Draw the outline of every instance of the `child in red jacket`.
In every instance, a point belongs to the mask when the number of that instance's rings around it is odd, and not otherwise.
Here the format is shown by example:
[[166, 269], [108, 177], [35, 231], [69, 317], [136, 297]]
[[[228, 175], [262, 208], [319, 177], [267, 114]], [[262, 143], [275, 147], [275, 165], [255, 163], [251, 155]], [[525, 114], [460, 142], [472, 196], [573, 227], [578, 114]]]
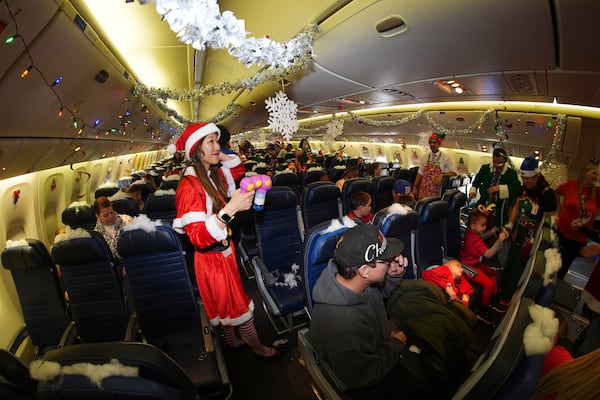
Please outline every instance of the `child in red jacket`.
[[[469, 266], [478, 272], [477, 277], [466, 276], [470, 282], [475, 282], [483, 288], [481, 296], [481, 305], [482, 309], [480, 315], [489, 312], [492, 296], [497, 294], [498, 290], [496, 272], [495, 270], [482, 262], [482, 258], [490, 258], [500, 251], [507, 236], [506, 232], [502, 231], [498, 234], [498, 237], [493, 245], [488, 248], [485, 243], [482, 236], [486, 233], [487, 223], [487, 216], [485, 210], [475, 209], [470, 212], [468, 229], [466, 230], [463, 244], [461, 248], [459, 257], [461, 262]], [[507, 309], [498, 304], [492, 306], [497, 312], [503, 312]]]
[[430, 282], [441, 288], [448, 296], [450, 300], [456, 300], [460, 301], [467, 306], [469, 306], [470, 295], [475, 292], [469, 282], [462, 278], [463, 270], [461, 263], [457, 260], [447, 260], [444, 264], [429, 268], [422, 272], [422, 279]]

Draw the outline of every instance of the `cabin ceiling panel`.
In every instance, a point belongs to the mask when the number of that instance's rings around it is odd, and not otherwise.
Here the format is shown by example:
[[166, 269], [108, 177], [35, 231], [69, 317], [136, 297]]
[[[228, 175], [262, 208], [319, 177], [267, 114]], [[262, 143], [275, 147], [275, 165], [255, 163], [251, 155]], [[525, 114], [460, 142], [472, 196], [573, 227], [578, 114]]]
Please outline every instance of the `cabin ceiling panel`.
[[[16, 20], [18, 25], [18, 32], [27, 44], [34, 42], [36, 38], [53, 16], [58, 8], [58, 4], [54, 1], [42, 0], [12, 0], [10, 3], [10, 9]], [[12, 45], [4, 45], [5, 40], [9, 37], [17, 33], [16, 27], [11, 17], [5, 2], [0, 1], [0, 22], [7, 24], [6, 28], [0, 35], [0, 43], [2, 43], [2, 48], [0, 60], [0, 77], [4, 75], [10, 67], [15, 61], [24, 51], [21, 40], [17, 38]]]
[[597, 93], [600, 87], [600, 72], [591, 73], [586, 73], [566, 71], [553, 71], [547, 73], [548, 79], [548, 94], [551, 96], [556, 96], [560, 103], [591, 105], [600, 105], [600, 98]]
[[600, 14], [600, 2], [596, 1], [578, 0], [554, 0], [557, 18], [558, 31], [558, 43], [560, 51], [559, 56], [559, 65], [561, 69], [565, 70], [600, 71], [600, 43], [597, 41], [600, 36], [600, 24], [598, 24], [598, 17]]
[[[450, 77], [456, 74], [477, 74], [507, 70], [551, 69], [555, 64], [555, 49], [553, 41], [552, 18], [547, 0], [526, 1], [514, 0], [499, 2], [478, 2], [476, 6], [470, 0], [452, 1], [432, 1], [430, 7], [423, 7], [423, 2], [418, 0], [398, 2], [391, 0], [383, 0], [346, 20], [326, 33], [316, 41], [315, 49], [320, 65], [349, 79], [375, 87], [385, 86], [435, 77]], [[391, 38], [380, 38], [374, 27], [375, 22], [389, 15], [399, 15], [405, 20], [408, 28], [404, 33]], [[498, 29], [503, 31], [502, 40], [498, 40]], [[373, 63], [377, 64], [377, 74], [373, 73]], [[347, 47], [340, 49], [340, 43], [346, 43]], [[506, 30], [508, 22], [511, 28]], [[529, 33], [523, 37], [522, 32]]]

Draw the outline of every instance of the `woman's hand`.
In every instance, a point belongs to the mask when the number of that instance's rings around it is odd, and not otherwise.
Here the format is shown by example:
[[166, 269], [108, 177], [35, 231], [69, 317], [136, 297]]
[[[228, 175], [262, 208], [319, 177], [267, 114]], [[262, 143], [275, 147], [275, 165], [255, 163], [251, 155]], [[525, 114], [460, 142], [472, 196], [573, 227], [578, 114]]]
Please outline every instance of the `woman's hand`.
[[577, 231], [578, 230], [582, 228], [583, 224], [581, 220], [582, 219], [577, 218], [572, 221], [570, 226], [571, 226], [572, 229]]
[[230, 200], [223, 209], [224, 209], [226, 213], [232, 216], [236, 214], [237, 212], [247, 210], [252, 206], [253, 198], [256, 191], [242, 192], [237, 188]]

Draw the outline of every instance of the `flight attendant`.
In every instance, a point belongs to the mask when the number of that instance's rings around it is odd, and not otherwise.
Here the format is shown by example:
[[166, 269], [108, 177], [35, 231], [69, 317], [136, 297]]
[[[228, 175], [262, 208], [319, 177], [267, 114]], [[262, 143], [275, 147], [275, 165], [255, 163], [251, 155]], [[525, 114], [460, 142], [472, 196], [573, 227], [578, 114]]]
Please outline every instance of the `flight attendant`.
[[421, 159], [420, 167], [413, 186], [413, 193], [418, 200], [431, 196], [441, 196], [443, 177], [449, 177], [457, 175], [455, 164], [448, 155], [439, 150], [445, 135], [433, 132], [429, 139], [430, 153]]
[[234, 248], [231, 241], [231, 232], [228, 226], [233, 220], [238, 212], [250, 209], [255, 191], [244, 193], [235, 188], [235, 180], [244, 176], [245, 168], [236, 154], [226, 154], [221, 151], [218, 140], [220, 136], [219, 128], [213, 123], [200, 122], [191, 124], [183, 131], [175, 144], [176, 150], [185, 150], [185, 156], [191, 160], [191, 165], [185, 169], [176, 193], [176, 218], [173, 222], [173, 229], [177, 232], [186, 234], [195, 248], [194, 259], [195, 276], [200, 294], [211, 325], [215, 326], [222, 325], [226, 343], [229, 347], [240, 347], [247, 343], [252, 350], [254, 355], [260, 358], [271, 358], [281, 353], [276, 349], [262, 344], [255, 329], [253, 314], [254, 304], [245, 291], [240, 275]]

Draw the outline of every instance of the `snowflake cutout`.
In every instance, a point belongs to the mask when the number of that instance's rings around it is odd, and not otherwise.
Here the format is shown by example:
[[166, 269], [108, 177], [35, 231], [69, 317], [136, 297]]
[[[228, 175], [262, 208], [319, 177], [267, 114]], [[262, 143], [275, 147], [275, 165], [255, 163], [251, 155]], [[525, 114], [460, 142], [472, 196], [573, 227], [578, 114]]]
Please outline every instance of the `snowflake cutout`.
[[281, 133], [284, 139], [288, 141], [292, 139], [293, 133], [297, 132], [298, 128], [297, 117], [297, 104], [288, 98], [284, 91], [278, 91], [274, 97], [265, 100], [266, 108], [269, 113], [268, 123], [269, 127], [272, 131]]
[[336, 137], [342, 135], [343, 133], [344, 120], [340, 119], [338, 119], [334, 116], [326, 126], [327, 127], [326, 136], [328, 138], [334, 141]]

